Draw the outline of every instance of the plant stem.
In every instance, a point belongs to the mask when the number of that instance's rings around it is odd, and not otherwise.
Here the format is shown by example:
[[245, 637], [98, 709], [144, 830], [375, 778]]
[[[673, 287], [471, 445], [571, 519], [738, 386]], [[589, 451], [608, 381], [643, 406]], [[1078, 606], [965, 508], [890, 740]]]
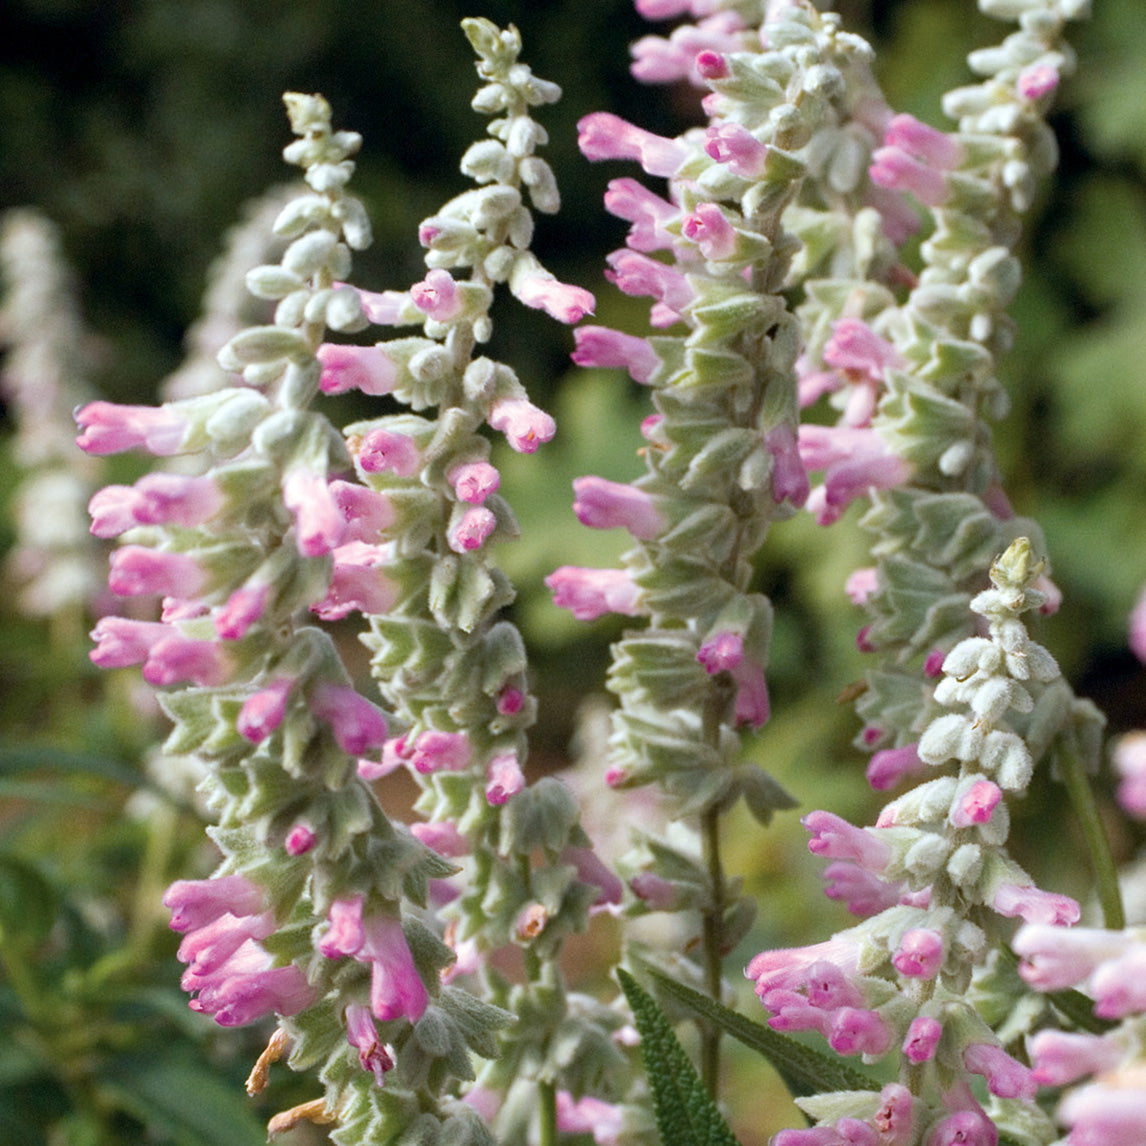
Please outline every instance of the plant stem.
[[1114, 930], [1125, 928], [1125, 916], [1113, 856], [1079, 752], [1072, 743], [1060, 748], [1057, 758], [1069, 796], [1080, 826], [1095, 873], [1098, 897], [1102, 910], [1105, 927]]
[[[726, 891], [720, 848], [718, 809], [709, 809], [700, 817], [705, 859], [711, 883], [711, 906], [703, 915], [703, 951], [705, 983], [708, 994], [716, 1003], [722, 999], [723, 919], [725, 909]], [[720, 1029], [712, 1023], [705, 1022], [700, 1025], [701, 1047], [701, 1075], [707, 1090], [714, 1100], [718, 1097], [720, 1069]]]
[[540, 1125], [540, 1137], [539, 1146], [556, 1146], [558, 1139], [558, 1134], [556, 1104], [556, 1084], [552, 1081], [538, 1082], [539, 1119]]

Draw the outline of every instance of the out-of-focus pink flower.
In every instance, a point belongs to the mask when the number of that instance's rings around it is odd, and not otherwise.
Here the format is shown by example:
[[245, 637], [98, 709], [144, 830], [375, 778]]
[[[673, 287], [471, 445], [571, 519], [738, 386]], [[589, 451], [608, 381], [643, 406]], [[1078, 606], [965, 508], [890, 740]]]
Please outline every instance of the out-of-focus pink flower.
[[705, 669], [708, 674], [713, 675], [720, 672], [733, 670], [739, 666], [743, 658], [743, 636], [735, 632], [721, 630], [707, 638], [698, 651], [696, 659]]
[[556, 1095], [557, 1128], [559, 1132], [570, 1134], [592, 1134], [597, 1146], [615, 1146], [620, 1139], [624, 1124], [623, 1109], [619, 1106], [587, 1095], [575, 1101], [569, 1091], [559, 1090]]
[[227, 601], [214, 616], [215, 633], [223, 640], [237, 640], [242, 638], [254, 623], [262, 618], [269, 593], [269, 586], [265, 584], [242, 587], [232, 592]]
[[884, 142], [886, 146], [899, 148], [911, 155], [939, 169], [950, 170], [958, 165], [962, 157], [962, 148], [955, 138], [925, 124], [909, 114], [903, 113], [895, 116], [890, 120], [885, 131]]
[[1128, 639], [1131, 650], [1140, 661], [1146, 664], [1146, 587], [1141, 591], [1129, 618], [1129, 624]]
[[456, 825], [449, 821], [427, 823], [417, 822], [410, 824], [411, 834], [421, 842], [439, 854], [451, 858], [455, 858], [467, 855], [471, 852], [469, 841], [459, 831]]
[[206, 687], [222, 684], [231, 671], [231, 666], [219, 646], [213, 641], [185, 637], [171, 626], [164, 626], [168, 631], [153, 643], [143, 664], [142, 675], [148, 683], [160, 687], [187, 682]]
[[581, 882], [598, 888], [599, 893], [590, 908], [591, 912], [605, 910], [621, 903], [624, 887], [620, 879], [600, 858], [592, 848], [570, 846], [565, 849], [561, 857], [562, 863], [570, 864], [576, 868], [578, 878]]
[[317, 841], [317, 836], [313, 828], [302, 820], [292, 826], [284, 840], [284, 849], [290, 856], [297, 856], [305, 854], [311, 850]]
[[441, 771], [458, 771], [468, 766], [472, 757], [472, 748], [465, 733], [428, 730], [419, 735], [410, 750], [409, 761], [412, 767], [420, 773], [425, 774]]
[[370, 544], [378, 542], [380, 533], [392, 524], [395, 518], [393, 507], [385, 495], [358, 483], [336, 480], [329, 483], [328, 490], [346, 524], [344, 542], [358, 541]]
[[90, 636], [96, 643], [89, 656], [93, 663], [103, 668], [119, 668], [144, 662], [154, 644], [171, 633], [171, 626], [157, 622], [147, 622], [114, 616], [105, 616], [98, 621]]
[[281, 724], [285, 716], [289, 697], [295, 682], [293, 678], [283, 677], [271, 683], [245, 700], [238, 716], [236, 726], [241, 735], [253, 743], [259, 743], [274, 732]]
[[1058, 1118], [1072, 1129], [1066, 1141], [1072, 1146], [1137, 1146], [1146, 1140], [1146, 1087], [1132, 1082], [1125, 1083], [1115, 1074], [1109, 1081], [1076, 1088], [1065, 1096], [1057, 1111]]
[[556, 430], [556, 425], [552, 417], [524, 398], [505, 398], [494, 402], [487, 419], [492, 428], [504, 433], [509, 444], [516, 452], [533, 454], [541, 444], [551, 440]]
[[824, 482], [811, 492], [806, 505], [820, 524], [827, 525], [838, 519], [851, 501], [876, 489], [893, 488], [908, 480], [912, 472], [910, 464], [890, 451], [883, 439], [873, 430], [842, 426], [803, 425], [799, 428], [799, 445], [801, 458], [808, 472], [824, 469]]
[[637, 616], [641, 612], [638, 589], [625, 571], [610, 569], [590, 569], [563, 565], [547, 577], [544, 582], [553, 591], [555, 606], [569, 609], [577, 620], [593, 620], [611, 612]]
[[1138, 818], [1146, 818], [1146, 732], [1131, 732], [1122, 736], [1115, 745], [1112, 755], [1113, 763], [1120, 777], [1117, 793], [1117, 799], [1125, 811]]
[[1016, 83], [1016, 90], [1023, 99], [1037, 101], [1050, 94], [1057, 88], [1060, 78], [1058, 69], [1046, 64], [1036, 64], [1024, 69], [1020, 74]]
[[898, 147], [882, 147], [874, 152], [869, 170], [870, 179], [878, 186], [890, 190], [907, 191], [926, 206], [937, 207], [946, 202], [949, 192], [946, 173], [920, 161]]
[[876, 592], [879, 584], [876, 567], [865, 567], [856, 570], [848, 577], [845, 583], [845, 593], [854, 605], [864, 605], [872, 594]]
[[88, 454], [105, 455], [141, 447], [155, 456], [168, 456], [179, 453], [186, 439], [189, 424], [182, 415], [168, 405], [158, 407], [121, 405], [97, 400], [82, 407], [74, 415], [81, 432], [76, 440], [77, 445]]
[[773, 501], [778, 504], [786, 500], [797, 509], [806, 503], [810, 490], [808, 476], [801, 460], [796, 432], [789, 423], [779, 423], [765, 434], [764, 443], [773, 463], [771, 478], [771, 491]]
[[1009, 883], [1001, 883], [994, 891], [992, 905], [999, 914], [1008, 917], [1020, 916], [1027, 924], [1071, 925], [1077, 922], [1081, 914], [1080, 905], [1071, 897], [1041, 890], [1033, 886], [1021, 886]]
[[335, 550], [331, 577], [326, 596], [310, 608], [323, 620], [340, 620], [354, 610], [369, 614], [382, 614], [390, 611], [397, 600], [398, 588], [384, 573], [392, 559], [392, 550], [387, 546], [370, 545], [355, 541], [342, 546]]
[[[705, 78], [718, 78], [727, 74], [727, 66], [720, 70], [715, 61], [724, 62], [721, 53], [744, 51], [745, 41], [737, 34], [744, 26], [743, 20], [735, 11], [718, 11], [694, 24], [685, 23], [677, 27], [668, 38], [653, 36], [642, 37], [631, 46], [632, 59], [631, 74], [644, 83], [669, 83], [686, 78], [699, 87]], [[697, 59], [705, 56], [704, 71]]]
[[502, 805], [525, 787], [525, 779], [515, 752], [495, 754], [487, 764], [487, 782], [485, 793], [488, 803], [492, 805]]
[[118, 596], [163, 595], [183, 600], [197, 597], [204, 590], [208, 576], [193, 556], [183, 553], [155, 550], [142, 546], [128, 545], [113, 551], [110, 560], [109, 589]]
[[337, 344], [322, 344], [317, 351], [317, 357], [322, 367], [320, 389], [327, 394], [339, 394], [355, 389], [374, 397], [391, 393], [397, 381], [398, 373], [396, 365], [378, 345], [367, 347]]
[[381, 710], [351, 687], [323, 682], [313, 689], [310, 708], [318, 719], [330, 725], [333, 734], [340, 747], [351, 756], [358, 756], [383, 745], [387, 736], [386, 720]]
[[290, 471], [283, 480], [282, 488], [283, 502], [295, 520], [297, 549], [304, 556], [320, 556], [330, 553], [346, 540], [346, 522], [330, 491], [325, 476], [309, 469], [299, 467]]
[[1078, 985], [1088, 978], [1101, 963], [1119, 959], [1130, 950], [1134, 941], [1126, 932], [1091, 928], [1066, 927], [1043, 923], [1029, 923], [1019, 929], [1012, 942], [1013, 949], [1020, 959], [1019, 973], [1028, 984], [1040, 991], [1055, 991]]
[[570, 358], [580, 366], [624, 367], [636, 383], [646, 384], [660, 364], [660, 360], [651, 346], [645, 339], [599, 326], [588, 325], [577, 328], [574, 332], [576, 347]]
[[667, 177], [672, 176], [689, 155], [689, 148], [678, 141], [659, 136], [633, 125], [610, 113], [598, 112], [583, 117], [578, 124], [578, 145], [584, 156], [591, 161], [607, 159], [636, 159], [648, 174]]
[[866, 776], [869, 783], [875, 790], [885, 790], [891, 788], [902, 778], [920, 771], [926, 767], [919, 758], [916, 742], [898, 748], [882, 750], [873, 754], [867, 767]]
[[1044, 1029], [1029, 1037], [1027, 1046], [1035, 1081], [1041, 1086], [1065, 1086], [1087, 1075], [1112, 1069], [1122, 1060], [1126, 1049], [1112, 1036]]

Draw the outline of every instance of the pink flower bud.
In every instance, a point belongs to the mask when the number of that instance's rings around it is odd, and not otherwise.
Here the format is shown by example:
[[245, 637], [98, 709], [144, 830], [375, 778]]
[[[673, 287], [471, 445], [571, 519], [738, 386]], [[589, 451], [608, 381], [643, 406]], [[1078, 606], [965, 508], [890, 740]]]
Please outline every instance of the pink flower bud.
[[403, 310], [410, 297], [408, 293], [389, 290], [382, 292], [372, 292], [359, 289], [358, 292], [363, 312], [370, 322], [377, 325], [395, 325], [400, 323]]
[[1002, 798], [1002, 790], [994, 783], [988, 780], [981, 780], [974, 783], [959, 796], [949, 815], [950, 822], [956, 829], [989, 822], [996, 807]]
[[383, 745], [387, 735], [386, 721], [380, 709], [351, 687], [322, 682], [314, 689], [311, 699], [311, 708], [317, 718], [329, 724], [339, 746], [350, 755], [358, 756]]
[[253, 743], [259, 743], [274, 732], [285, 718], [287, 705], [294, 683], [294, 679], [283, 677], [245, 699], [235, 725], [242, 736]]
[[739, 667], [743, 659], [743, 635], [730, 631], [718, 631], [705, 640], [698, 651], [696, 659], [710, 676], [725, 671], [729, 671]]
[[454, 733], [428, 729], [418, 737], [410, 754], [410, 763], [419, 773], [426, 774], [442, 771], [458, 771], [467, 767], [471, 759], [472, 750], [467, 736], [461, 732]]
[[703, 50], [696, 56], [695, 65], [698, 74], [706, 81], [716, 80], [726, 78], [730, 73], [727, 61], [721, 53], [711, 50]]
[[714, 203], [702, 203], [683, 220], [682, 231], [685, 237], [696, 243], [702, 255], [708, 260], [717, 261], [730, 258], [735, 254], [737, 243], [737, 232], [719, 206]]
[[481, 547], [497, 527], [497, 518], [488, 508], [479, 505], [468, 508], [451, 528], [447, 539], [450, 549], [459, 554], [473, 551]]
[[878, 1056], [886, 1052], [893, 1043], [893, 1034], [878, 1012], [859, 1008], [843, 1007], [833, 1014], [828, 1041], [830, 1046], [838, 1053], [846, 1055], [859, 1054]]
[[913, 1020], [909, 1027], [902, 1049], [906, 1057], [913, 1063], [918, 1064], [931, 1059], [934, 1055], [942, 1034], [942, 1027], [936, 1018], [921, 1016]]
[[327, 394], [338, 394], [357, 389], [366, 395], [377, 396], [391, 393], [397, 381], [398, 375], [397, 367], [380, 346], [369, 347], [335, 344], [322, 344], [316, 355], [322, 366], [320, 389]]
[[629, 880], [629, 885], [634, 894], [646, 904], [652, 911], [671, 911], [677, 899], [677, 890], [676, 885], [650, 871], [640, 873]]
[[284, 848], [289, 855], [294, 856], [303, 855], [312, 849], [317, 839], [316, 833], [310, 825], [301, 821], [292, 826], [284, 841]]
[[387, 1050], [379, 1041], [377, 1030], [369, 1008], [356, 1004], [351, 1004], [346, 1007], [345, 1016], [348, 1043], [357, 1050], [361, 1068], [374, 1074], [376, 1086], [383, 1086], [385, 1073], [394, 1068], [394, 1062]]
[[866, 769], [866, 776], [869, 783], [875, 790], [885, 790], [891, 788], [902, 778], [922, 770], [926, 767], [919, 758], [916, 742], [898, 748], [882, 750], [873, 754]]
[[415, 822], [410, 825], [411, 834], [426, 846], [441, 855], [451, 858], [456, 858], [470, 854], [471, 848], [468, 840], [459, 831], [456, 825], [449, 821], [427, 823]]
[[879, 187], [910, 192], [923, 204], [933, 207], [942, 206], [949, 194], [945, 173], [914, 158], [905, 151], [897, 147], [882, 147], [873, 154], [873, 161], [869, 169], [870, 178]]
[[518, 714], [524, 706], [525, 700], [525, 694], [519, 689], [508, 685], [499, 693], [496, 703], [497, 712], [503, 716], [510, 716]]
[[906, 931], [901, 938], [899, 947], [892, 961], [898, 971], [909, 978], [930, 979], [936, 975], [942, 966], [945, 952], [943, 937], [939, 932], [928, 928], [913, 928]]
[[786, 500], [796, 507], [802, 507], [808, 498], [810, 487], [807, 474], [800, 457], [796, 433], [792, 426], [781, 422], [765, 434], [764, 443], [773, 463], [771, 478], [771, 492], [773, 501], [778, 504]]
[[733, 174], [748, 179], [755, 179], [764, 172], [768, 148], [742, 126], [736, 123], [726, 122], [708, 128], [705, 138], [704, 149], [713, 160], [720, 163], [726, 163]]
[[525, 787], [525, 779], [515, 753], [501, 753], [492, 757], [487, 766], [487, 785], [485, 791], [487, 801], [492, 805], [502, 805]]
[[329, 553], [345, 541], [346, 523], [330, 492], [325, 475], [303, 468], [295, 468], [288, 473], [282, 484], [283, 503], [295, 519], [297, 549], [304, 556], [321, 556]]
[[1031, 101], [1037, 101], [1052, 93], [1058, 86], [1060, 77], [1058, 71], [1054, 67], [1044, 64], [1040, 65], [1036, 64], [1025, 69], [1020, 73], [1016, 85], [1016, 89], [1022, 98]]
[[220, 638], [226, 640], [237, 640], [245, 636], [250, 627], [262, 618], [269, 594], [269, 585], [264, 584], [241, 587], [233, 592], [214, 618], [215, 631]]

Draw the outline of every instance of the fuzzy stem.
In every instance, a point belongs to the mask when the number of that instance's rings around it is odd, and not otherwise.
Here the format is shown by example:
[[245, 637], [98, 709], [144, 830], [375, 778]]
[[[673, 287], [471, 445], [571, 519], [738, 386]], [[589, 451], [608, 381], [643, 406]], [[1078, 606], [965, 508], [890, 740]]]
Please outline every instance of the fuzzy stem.
[[[711, 882], [711, 907], [703, 914], [703, 954], [706, 989], [710, 997], [720, 1003], [722, 990], [723, 920], [726, 896], [726, 887], [720, 848], [719, 809], [710, 809], [700, 818], [706, 864]], [[721, 1030], [713, 1024], [705, 1022], [701, 1026], [701, 1074], [707, 1090], [715, 1100], [718, 1095], [720, 1068], [720, 1052]]]
[[1102, 908], [1104, 924], [1108, 929], [1119, 930], [1125, 927], [1125, 917], [1115, 864], [1108, 839], [1104, 830], [1091, 787], [1077, 750], [1069, 744], [1059, 750], [1057, 757], [1067, 791], [1079, 823], [1095, 874], [1098, 898]]

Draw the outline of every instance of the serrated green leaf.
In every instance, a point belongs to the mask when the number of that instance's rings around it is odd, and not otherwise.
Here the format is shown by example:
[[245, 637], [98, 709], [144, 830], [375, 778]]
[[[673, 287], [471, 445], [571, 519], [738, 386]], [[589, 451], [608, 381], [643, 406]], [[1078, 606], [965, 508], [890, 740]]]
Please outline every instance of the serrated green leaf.
[[618, 978], [633, 1011], [635, 1022], [641, 1037], [641, 1053], [653, 1092], [655, 1114], [662, 1146], [738, 1146], [737, 1141], [676, 1038], [671, 1025], [651, 996], [624, 969], [617, 969]]
[[664, 992], [745, 1045], [763, 1055], [776, 1070], [794, 1097], [844, 1090], [880, 1090], [881, 1083], [841, 1062], [745, 1017], [651, 967], [649, 971], [658, 990]]

